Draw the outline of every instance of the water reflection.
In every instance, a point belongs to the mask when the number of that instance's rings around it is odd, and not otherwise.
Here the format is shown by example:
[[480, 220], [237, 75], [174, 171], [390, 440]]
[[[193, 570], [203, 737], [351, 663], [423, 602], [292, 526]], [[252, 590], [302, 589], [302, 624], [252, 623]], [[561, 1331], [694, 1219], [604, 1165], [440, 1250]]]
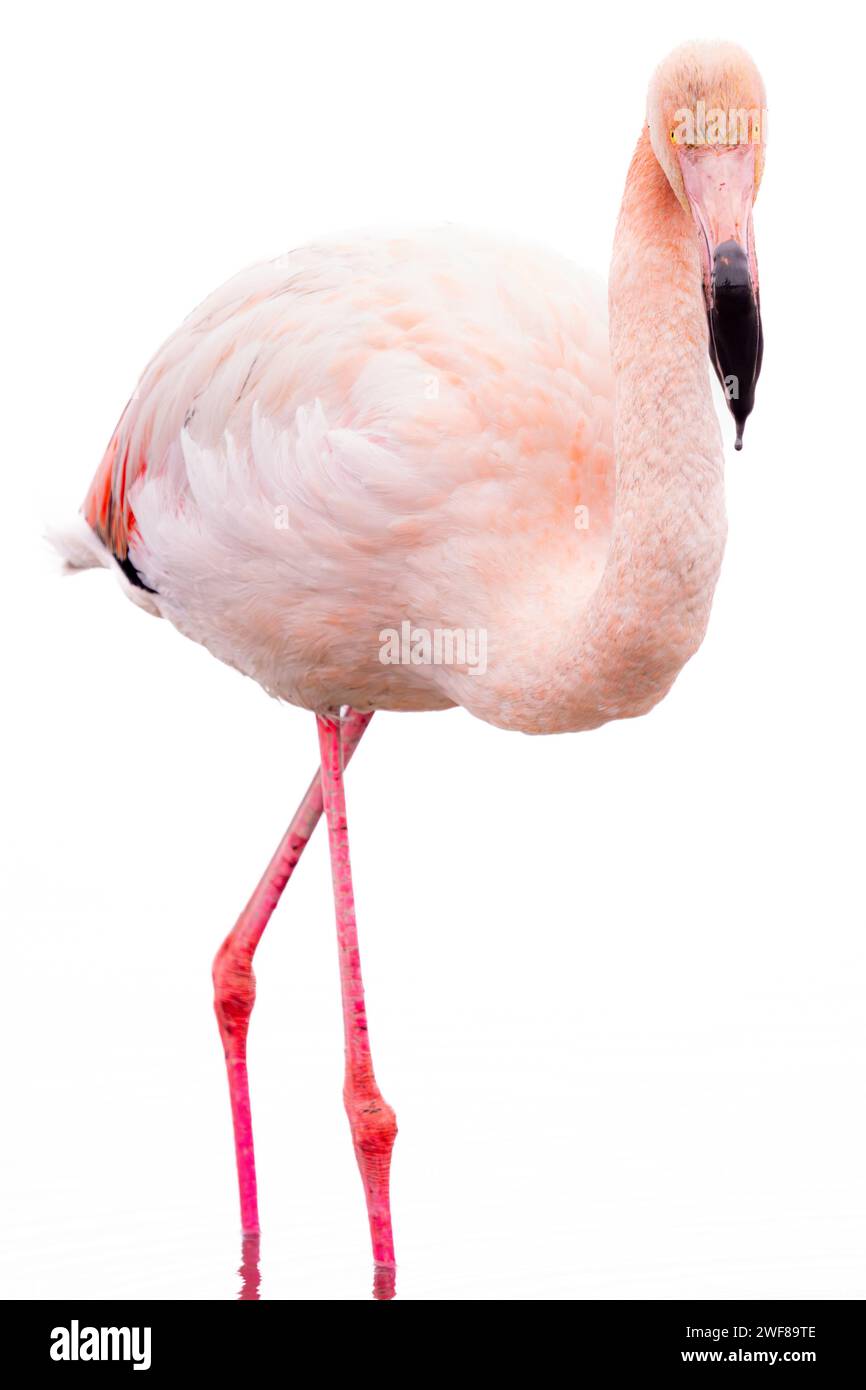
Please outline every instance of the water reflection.
[[242, 1242], [241, 1263], [238, 1272], [242, 1282], [238, 1297], [238, 1301], [260, 1301], [260, 1235], [243, 1235]]
[[390, 1300], [394, 1298], [396, 1293], [396, 1268], [392, 1265], [375, 1264], [374, 1269], [374, 1279], [373, 1296], [375, 1300]]
[[[241, 1262], [237, 1272], [241, 1280], [241, 1286], [237, 1296], [239, 1301], [261, 1301], [260, 1290], [260, 1235], [244, 1235], [242, 1239]], [[379, 1301], [388, 1301], [394, 1299], [396, 1292], [396, 1271], [393, 1265], [375, 1264], [374, 1268], [373, 1299]]]

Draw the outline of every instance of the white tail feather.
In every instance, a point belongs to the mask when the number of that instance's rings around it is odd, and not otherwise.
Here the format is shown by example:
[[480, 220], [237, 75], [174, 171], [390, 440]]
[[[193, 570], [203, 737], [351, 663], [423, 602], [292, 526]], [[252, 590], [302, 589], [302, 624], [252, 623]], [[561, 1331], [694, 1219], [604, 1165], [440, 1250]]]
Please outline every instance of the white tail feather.
[[62, 559], [64, 573], [71, 574], [86, 569], [102, 567], [110, 570], [130, 600], [139, 607], [156, 616], [162, 616], [156, 596], [129, 581], [112, 554], [83, 518], [79, 517], [76, 522], [58, 527], [46, 526], [45, 537]]
[[75, 522], [58, 527], [46, 526], [45, 537], [62, 559], [64, 571], [68, 573], [101, 566], [108, 568], [111, 564], [111, 556], [99, 538], [82, 517], [78, 517]]

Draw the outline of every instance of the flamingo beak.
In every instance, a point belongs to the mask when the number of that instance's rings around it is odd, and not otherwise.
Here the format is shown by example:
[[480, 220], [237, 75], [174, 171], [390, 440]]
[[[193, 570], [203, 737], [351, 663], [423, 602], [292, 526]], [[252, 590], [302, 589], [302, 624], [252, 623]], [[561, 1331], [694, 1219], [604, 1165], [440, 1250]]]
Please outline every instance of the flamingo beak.
[[755, 144], [744, 143], [733, 146], [718, 145], [680, 146], [677, 150], [685, 191], [699, 234], [708, 323], [710, 357], [736, 424], [736, 448], [741, 450], [744, 425], [754, 405], [755, 388], [762, 364], [763, 341], [752, 216], [755, 187]]

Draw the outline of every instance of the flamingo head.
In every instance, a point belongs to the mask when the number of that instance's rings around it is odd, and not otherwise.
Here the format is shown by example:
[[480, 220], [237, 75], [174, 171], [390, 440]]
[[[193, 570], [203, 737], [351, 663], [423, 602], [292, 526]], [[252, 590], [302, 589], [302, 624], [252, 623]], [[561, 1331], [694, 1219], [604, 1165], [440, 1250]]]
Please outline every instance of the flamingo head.
[[761, 367], [763, 342], [752, 208], [763, 173], [766, 130], [766, 99], [762, 79], [750, 57], [738, 46], [725, 43], [702, 43], [680, 46], [659, 66], [649, 86], [647, 118], [652, 148], [678, 200], [694, 222], [700, 250], [709, 332], [709, 353], [737, 427], [736, 449], [741, 448], [744, 424], [753, 407], [755, 388]]

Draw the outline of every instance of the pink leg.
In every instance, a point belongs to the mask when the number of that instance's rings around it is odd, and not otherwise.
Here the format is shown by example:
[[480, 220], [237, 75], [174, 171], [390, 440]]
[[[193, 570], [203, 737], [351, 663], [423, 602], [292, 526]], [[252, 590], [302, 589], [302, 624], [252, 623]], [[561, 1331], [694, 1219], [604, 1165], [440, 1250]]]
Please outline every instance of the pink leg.
[[[255, 979], [251, 963], [263, 931], [321, 815], [323, 804], [321, 775], [317, 772], [292, 822], [260, 882], [231, 932], [221, 946], [213, 963], [214, 1005], [227, 1065], [240, 1195], [242, 1231], [255, 1236], [260, 1232], [246, 1055], [247, 1030], [255, 998]], [[372, 715], [352, 712], [345, 726], [345, 761], [349, 761]]]
[[355, 1152], [365, 1191], [375, 1266], [374, 1296], [378, 1299], [392, 1299], [395, 1291], [395, 1263], [390, 1211], [389, 1180], [391, 1154], [397, 1131], [395, 1113], [384, 1100], [375, 1079], [369, 1041], [351, 875], [343, 777], [344, 763], [342, 743], [349, 726], [338, 718], [319, 715], [318, 721], [324, 806], [328, 829], [336, 911], [345, 1042], [344, 1102], [350, 1124]]

